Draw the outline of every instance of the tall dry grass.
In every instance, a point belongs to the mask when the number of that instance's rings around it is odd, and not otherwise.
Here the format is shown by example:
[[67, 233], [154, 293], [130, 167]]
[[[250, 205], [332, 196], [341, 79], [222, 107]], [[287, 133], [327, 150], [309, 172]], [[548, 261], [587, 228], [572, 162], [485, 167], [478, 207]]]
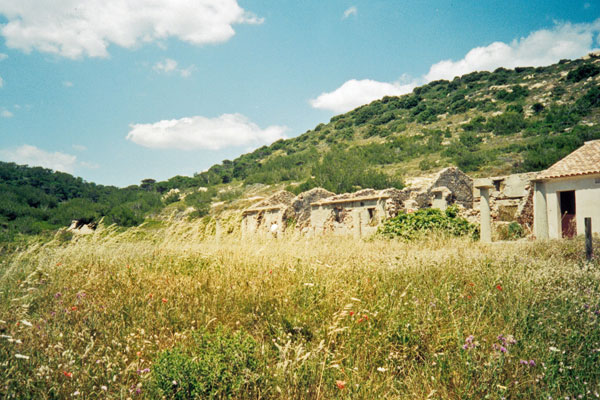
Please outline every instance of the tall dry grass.
[[91, 236], [33, 245], [5, 257], [0, 265], [0, 396], [7, 398], [160, 398], [155, 382], [154, 364], [166, 350], [176, 347], [194, 355], [194, 336], [223, 329], [248, 333], [256, 343], [260, 386], [234, 395], [239, 398], [316, 399], [342, 398], [439, 399], [489, 398], [594, 398], [600, 390], [600, 331], [598, 327], [600, 296], [598, 264], [586, 264], [581, 257], [581, 241], [484, 245], [465, 239], [432, 238], [417, 243], [328, 237], [308, 238], [294, 236], [241, 242], [238, 232], [216, 238], [211, 224], [174, 222], [121, 231], [104, 227]]

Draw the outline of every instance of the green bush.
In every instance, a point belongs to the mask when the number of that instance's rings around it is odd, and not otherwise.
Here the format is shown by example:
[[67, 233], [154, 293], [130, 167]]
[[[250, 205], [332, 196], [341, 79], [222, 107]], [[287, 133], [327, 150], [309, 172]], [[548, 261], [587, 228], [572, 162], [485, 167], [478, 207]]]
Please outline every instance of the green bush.
[[192, 348], [185, 348], [179, 347], [161, 352], [152, 369], [150, 388], [156, 398], [182, 399], [219, 399], [236, 397], [250, 398], [262, 383], [261, 375], [264, 364], [259, 357], [259, 348], [255, 340], [249, 335], [243, 331], [233, 332], [225, 328], [220, 327], [215, 332], [201, 331], [194, 333]]
[[458, 215], [458, 210], [456, 206], [449, 206], [444, 213], [441, 210], [433, 208], [421, 209], [413, 213], [401, 213], [396, 217], [386, 220], [379, 229], [378, 233], [389, 238], [398, 238], [406, 240], [412, 240], [421, 238], [430, 233], [435, 233], [444, 234], [452, 236], [461, 236], [470, 235], [474, 237], [478, 236], [478, 231], [477, 227]]
[[585, 64], [580, 66], [574, 70], [570, 71], [567, 75], [566, 80], [570, 82], [578, 82], [585, 79], [598, 75], [600, 72], [600, 66], [592, 64]]
[[514, 221], [509, 224], [498, 227], [498, 233], [501, 240], [515, 240], [524, 237], [524, 229], [518, 222]]
[[488, 130], [492, 131], [497, 135], [507, 135], [518, 132], [527, 126], [526, 122], [522, 114], [514, 111], [507, 111], [500, 115], [489, 118], [487, 125]]

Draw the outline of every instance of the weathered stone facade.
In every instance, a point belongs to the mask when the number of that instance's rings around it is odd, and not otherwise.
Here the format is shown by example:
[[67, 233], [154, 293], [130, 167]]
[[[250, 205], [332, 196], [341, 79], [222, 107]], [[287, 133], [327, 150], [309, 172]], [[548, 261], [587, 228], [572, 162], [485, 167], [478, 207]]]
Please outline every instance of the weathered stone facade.
[[270, 235], [277, 236], [283, 233], [287, 227], [286, 213], [294, 198], [292, 193], [285, 191], [279, 191], [266, 199], [245, 210], [242, 215], [242, 223], [241, 230], [242, 238], [246, 238], [258, 235]]
[[[532, 181], [535, 177], [537, 173], [523, 173], [504, 176], [493, 177], [489, 178], [493, 186], [489, 191], [490, 211], [492, 220], [497, 224], [513, 222], [514, 221], [518, 222], [527, 230], [533, 229], [533, 188]], [[479, 210], [480, 194], [478, 189], [474, 188], [473, 192], [474, 204], [474, 210]]]
[[371, 189], [366, 189], [350, 194], [344, 194], [333, 196], [311, 204], [311, 214], [310, 227], [313, 234], [331, 233], [337, 235], [351, 235], [355, 237], [361, 237], [370, 235], [376, 232], [378, 226], [385, 219], [395, 216], [403, 208], [402, 199], [405, 195], [402, 191], [395, 189], [387, 189], [379, 191]]
[[457, 204], [466, 209], [471, 209], [473, 206], [473, 180], [459, 169], [455, 167], [448, 167], [435, 174], [427, 176], [412, 178], [407, 180], [407, 186], [403, 191], [408, 193], [407, 211], [413, 211], [417, 209], [433, 207], [444, 209], [448, 205]]

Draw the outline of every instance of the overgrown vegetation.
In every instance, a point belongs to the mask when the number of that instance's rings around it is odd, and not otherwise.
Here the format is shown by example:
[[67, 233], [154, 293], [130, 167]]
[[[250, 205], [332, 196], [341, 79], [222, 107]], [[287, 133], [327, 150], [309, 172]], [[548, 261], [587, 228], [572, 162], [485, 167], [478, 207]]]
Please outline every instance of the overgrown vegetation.
[[382, 235], [389, 238], [400, 238], [406, 240], [410, 240], [421, 239], [433, 233], [444, 236], [470, 236], [474, 238], [478, 237], [478, 229], [477, 227], [458, 215], [458, 208], [451, 206], [444, 211], [434, 208], [420, 209], [412, 213], [407, 213], [403, 212], [395, 217], [385, 220], [378, 230], [378, 234]]
[[466, 238], [432, 235], [417, 241], [380, 240], [360, 241], [320, 238], [296, 240], [284, 237], [268, 242], [242, 242], [234, 235], [217, 242], [198, 234], [205, 229], [199, 222], [157, 228], [132, 228], [120, 234], [116, 229], [99, 228], [94, 235], [67, 242], [29, 243], [20, 251], [1, 256], [0, 268], [0, 398], [127, 398], [138, 399], [173, 398], [352, 399], [461, 399], [508, 398], [512, 399], [585, 398], [600, 390], [599, 352], [600, 264], [585, 264], [582, 240], [547, 242], [518, 242], [489, 247]]

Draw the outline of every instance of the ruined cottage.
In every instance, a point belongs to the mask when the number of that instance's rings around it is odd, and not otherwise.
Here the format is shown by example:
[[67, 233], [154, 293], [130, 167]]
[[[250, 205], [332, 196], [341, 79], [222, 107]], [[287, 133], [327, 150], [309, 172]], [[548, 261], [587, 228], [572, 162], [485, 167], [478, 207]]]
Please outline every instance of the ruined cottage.
[[[529, 230], [533, 229], [533, 185], [532, 181], [538, 173], [533, 172], [486, 178], [491, 184], [488, 190], [489, 204], [491, 218], [496, 224], [508, 223], [516, 221]], [[481, 198], [480, 188], [474, 186], [473, 191], [474, 205], [473, 207], [475, 211], [480, 210]]]
[[398, 189], [387, 189], [378, 191], [371, 189], [366, 189], [351, 194], [347, 193], [326, 198], [311, 204], [310, 225], [312, 234], [330, 233], [336, 235], [351, 235], [355, 237], [361, 237], [375, 233], [379, 224], [385, 219], [395, 216], [403, 207], [402, 201], [407, 195]]
[[279, 235], [285, 231], [287, 225], [286, 216], [286, 212], [290, 206], [295, 196], [290, 192], [282, 190], [263, 200], [242, 212], [242, 218], [241, 233], [243, 238], [270, 234], [274, 236]]
[[570, 237], [575, 235], [584, 233], [584, 218], [591, 218], [593, 232], [600, 233], [600, 140], [586, 141], [584, 145], [536, 176], [535, 180], [534, 211], [535, 219], [534, 224], [536, 237], [541, 239], [550, 238]]
[[443, 169], [437, 173], [425, 176], [407, 179], [406, 188], [402, 190], [408, 197], [405, 202], [405, 211], [410, 212], [423, 208], [428, 208], [433, 207], [445, 210], [448, 205], [456, 204], [466, 209], [471, 209], [473, 206], [473, 180], [459, 169], [455, 167], [449, 167]]

